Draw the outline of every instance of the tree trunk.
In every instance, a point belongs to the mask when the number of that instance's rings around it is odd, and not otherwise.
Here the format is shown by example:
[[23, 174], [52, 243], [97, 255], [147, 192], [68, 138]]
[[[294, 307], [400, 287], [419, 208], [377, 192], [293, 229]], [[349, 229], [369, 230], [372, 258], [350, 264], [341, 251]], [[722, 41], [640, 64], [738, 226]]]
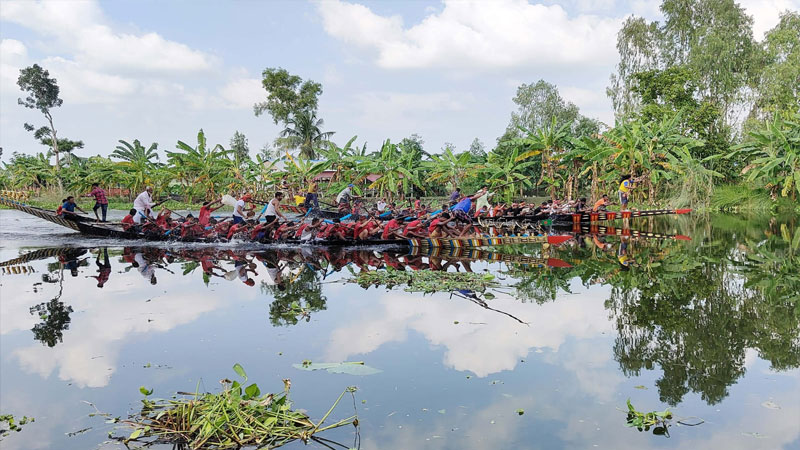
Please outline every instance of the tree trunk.
[[52, 117], [47, 111], [46, 116], [50, 125], [51, 137], [51, 146], [53, 150], [55, 156], [56, 170], [56, 180], [60, 195], [63, 195], [63, 188], [62, 181], [60, 177], [60, 157], [58, 145], [57, 133], [54, 127]]
[[595, 161], [592, 166], [592, 174], [591, 193], [590, 197], [593, 201], [597, 199], [598, 183], [597, 176], [598, 178], [598, 169], [597, 164]]

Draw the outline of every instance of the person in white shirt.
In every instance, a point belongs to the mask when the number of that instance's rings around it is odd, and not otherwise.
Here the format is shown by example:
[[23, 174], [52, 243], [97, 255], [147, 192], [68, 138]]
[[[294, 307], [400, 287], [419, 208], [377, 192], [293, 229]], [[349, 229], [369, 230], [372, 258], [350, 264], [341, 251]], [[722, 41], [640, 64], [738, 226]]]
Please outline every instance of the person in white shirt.
[[134, 201], [133, 208], [137, 210], [137, 217], [141, 216], [140, 220], [143, 218], [149, 218], [154, 220], [152, 213], [152, 209], [155, 205], [152, 200], [151, 196], [153, 191], [152, 187], [148, 186], [143, 192], [138, 195]]
[[286, 221], [286, 217], [280, 212], [280, 203], [283, 197], [283, 193], [279, 191], [275, 193], [274, 198], [269, 201], [262, 210], [257, 219], [258, 222], [261, 216], [265, 214], [265, 220], [267, 224], [271, 223], [277, 219], [277, 217], [280, 217]]
[[354, 185], [352, 184], [348, 184], [348, 186], [343, 189], [337, 196], [336, 200], [337, 204], [345, 203], [349, 204], [350, 200], [352, 196], [351, 192]]
[[386, 204], [385, 199], [382, 199], [378, 201], [376, 205], [378, 212], [382, 213], [385, 211], [387, 203]]
[[245, 194], [237, 200], [234, 206], [233, 217], [233, 224], [238, 224], [244, 222], [246, 214], [254, 208], [245, 209], [245, 203], [250, 200], [250, 194]]

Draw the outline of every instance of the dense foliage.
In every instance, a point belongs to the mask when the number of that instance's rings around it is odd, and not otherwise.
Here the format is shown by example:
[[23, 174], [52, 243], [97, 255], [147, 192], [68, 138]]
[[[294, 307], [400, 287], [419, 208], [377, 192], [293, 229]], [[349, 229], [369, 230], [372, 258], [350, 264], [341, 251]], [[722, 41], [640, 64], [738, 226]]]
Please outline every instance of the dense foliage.
[[394, 199], [446, 195], [458, 186], [467, 194], [485, 185], [497, 191], [495, 198], [510, 201], [520, 197], [545, 194], [554, 198], [588, 197], [591, 202], [606, 193], [615, 199], [621, 176], [630, 174], [639, 180], [630, 200], [637, 205], [709, 206], [715, 185], [749, 182], [766, 197], [796, 199], [800, 188], [800, 124], [798, 88], [800, 84], [800, 14], [784, 11], [777, 26], [758, 41], [752, 35], [752, 20], [733, 0], [663, 1], [664, 23], [630, 17], [617, 35], [620, 61], [608, 92], [618, 116], [613, 128], [581, 114], [577, 106], [562, 98], [556, 86], [543, 80], [520, 86], [513, 100], [517, 108], [492, 150], [476, 139], [464, 150], [447, 143], [440, 151], [426, 151], [423, 140], [415, 134], [395, 143], [388, 139], [373, 149], [355, 145], [355, 136], [340, 148], [316, 113], [323, 86], [279, 68], [267, 68], [262, 77], [268, 99], [254, 106], [257, 115], [268, 112], [275, 123], [285, 126], [271, 148], [267, 146], [252, 159], [245, 135], [236, 131], [228, 147], [208, 144], [201, 129], [195, 146], [179, 141], [161, 160], [156, 142], [145, 148], [139, 140], [123, 141], [106, 157], [78, 157], [71, 152], [83, 143], [56, 138], [50, 111], [61, 104], [57, 82], [37, 64], [21, 71], [19, 85], [29, 96], [20, 104], [43, 112], [51, 126], [38, 129], [35, 137], [50, 150], [33, 155], [15, 153], [0, 171], [2, 188], [15, 190], [60, 191], [62, 184], [75, 194], [86, 190], [95, 181], [133, 194], [150, 184], [161, 194], [181, 195], [190, 202], [244, 189], [266, 197], [278, 186], [302, 194], [311, 181], [327, 170], [320, 182], [320, 192], [335, 193], [350, 182], [360, 191]]

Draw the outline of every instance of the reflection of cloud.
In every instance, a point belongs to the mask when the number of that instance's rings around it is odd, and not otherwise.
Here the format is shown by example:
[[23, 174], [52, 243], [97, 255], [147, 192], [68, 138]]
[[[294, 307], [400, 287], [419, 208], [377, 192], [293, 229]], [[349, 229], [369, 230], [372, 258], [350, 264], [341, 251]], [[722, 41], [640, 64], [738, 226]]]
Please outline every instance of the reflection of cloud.
[[[365, 311], [350, 324], [334, 330], [330, 338], [326, 358], [333, 360], [347, 360], [351, 355], [368, 353], [389, 342], [404, 340], [409, 329], [421, 333], [431, 344], [445, 347], [445, 364], [458, 370], [471, 371], [481, 377], [505, 370], [510, 370], [534, 348], [549, 348], [556, 352], [568, 337], [584, 339], [599, 336], [602, 331], [612, 331], [601, 300], [575, 296], [539, 306], [520, 302], [509, 298], [491, 300], [491, 306], [519, 317], [530, 324], [524, 325], [498, 313], [463, 303], [463, 308], [454, 309], [451, 302], [467, 302], [461, 299], [443, 300], [439, 297], [421, 300], [415, 295], [390, 293], [381, 296], [374, 307]], [[612, 356], [603, 354], [605, 361]]]
[[126, 299], [108, 298], [95, 302], [90, 306], [79, 301], [71, 303], [75, 310], [86, 309], [84, 314], [75, 315], [70, 326], [70, 331], [64, 342], [51, 349], [38, 344], [15, 350], [13, 354], [18, 358], [24, 370], [34, 372], [46, 377], [57, 368], [59, 379], [72, 381], [80, 386], [101, 387], [106, 385], [116, 368], [120, 350], [131, 334], [165, 332], [177, 326], [194, 321], [198, 316], [219, 306], [220, 301], [216, 297], [178, 294], [145, 303], [144, 298]]

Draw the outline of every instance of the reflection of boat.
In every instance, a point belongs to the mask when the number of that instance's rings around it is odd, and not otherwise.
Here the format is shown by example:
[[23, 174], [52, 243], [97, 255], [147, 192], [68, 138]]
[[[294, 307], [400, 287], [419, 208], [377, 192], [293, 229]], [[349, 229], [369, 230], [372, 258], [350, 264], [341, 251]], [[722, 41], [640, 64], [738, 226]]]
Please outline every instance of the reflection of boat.
[[625, 227], [620, 228], [614, 227], [594, 225], [583, 225], [579, 226], [573, 226], [572, 232], [577, 235], [589, 235], [612, 236], [627, 236], [637, 238], [662, 239], [669, 239], [690, 241], [692, 239], [689, 236], [658, 233], [653, 232], [636, 230]]
[[[377, 240], [335, 240], [311, 241], [289, 240], [252, 242], [260, 244], [278, 244], [328, 246], [372, 246], [391, 245], [411, 247], [476, 247], [500, 245], [546, 243], [556, 245], [571, 239], [570, 235], [556, 236], [548, 236], [519, 236], [464, 238], [444, 238]], [[74, 230], [86, 235], [126, 239], [138, 239], [154, 241], [209, 242], [227, 242], [227, 240], [220, 240], [203, 237], [190, 237], [182, 238], [166, 233], [154, 233], [131, 231], [124, 230], [121, 224], [103, 223], [94, 223], [87, 221], [85, 217], [78, 219], [76, 215], [59, 216], [53, 211], [27, 205], [15, 201], [0, 197], [0, 204], [5, 205], [48, 221]]]
[[473, 261], [482, 260], [518, 264], [537, 267], [556, 267], [565, 268], [572, 267], [569, 263], [557, 258], [538, 258], [525, 255], [517, 255], [492, 252], [471, 248], [451, 248], [447, 249], [439, 248], [422, 248], [416, 247], [409, 253], [414, 256], [421, 256], [436, 257], [448, 260], [460, 261], [464, 260], [469, 261]]

